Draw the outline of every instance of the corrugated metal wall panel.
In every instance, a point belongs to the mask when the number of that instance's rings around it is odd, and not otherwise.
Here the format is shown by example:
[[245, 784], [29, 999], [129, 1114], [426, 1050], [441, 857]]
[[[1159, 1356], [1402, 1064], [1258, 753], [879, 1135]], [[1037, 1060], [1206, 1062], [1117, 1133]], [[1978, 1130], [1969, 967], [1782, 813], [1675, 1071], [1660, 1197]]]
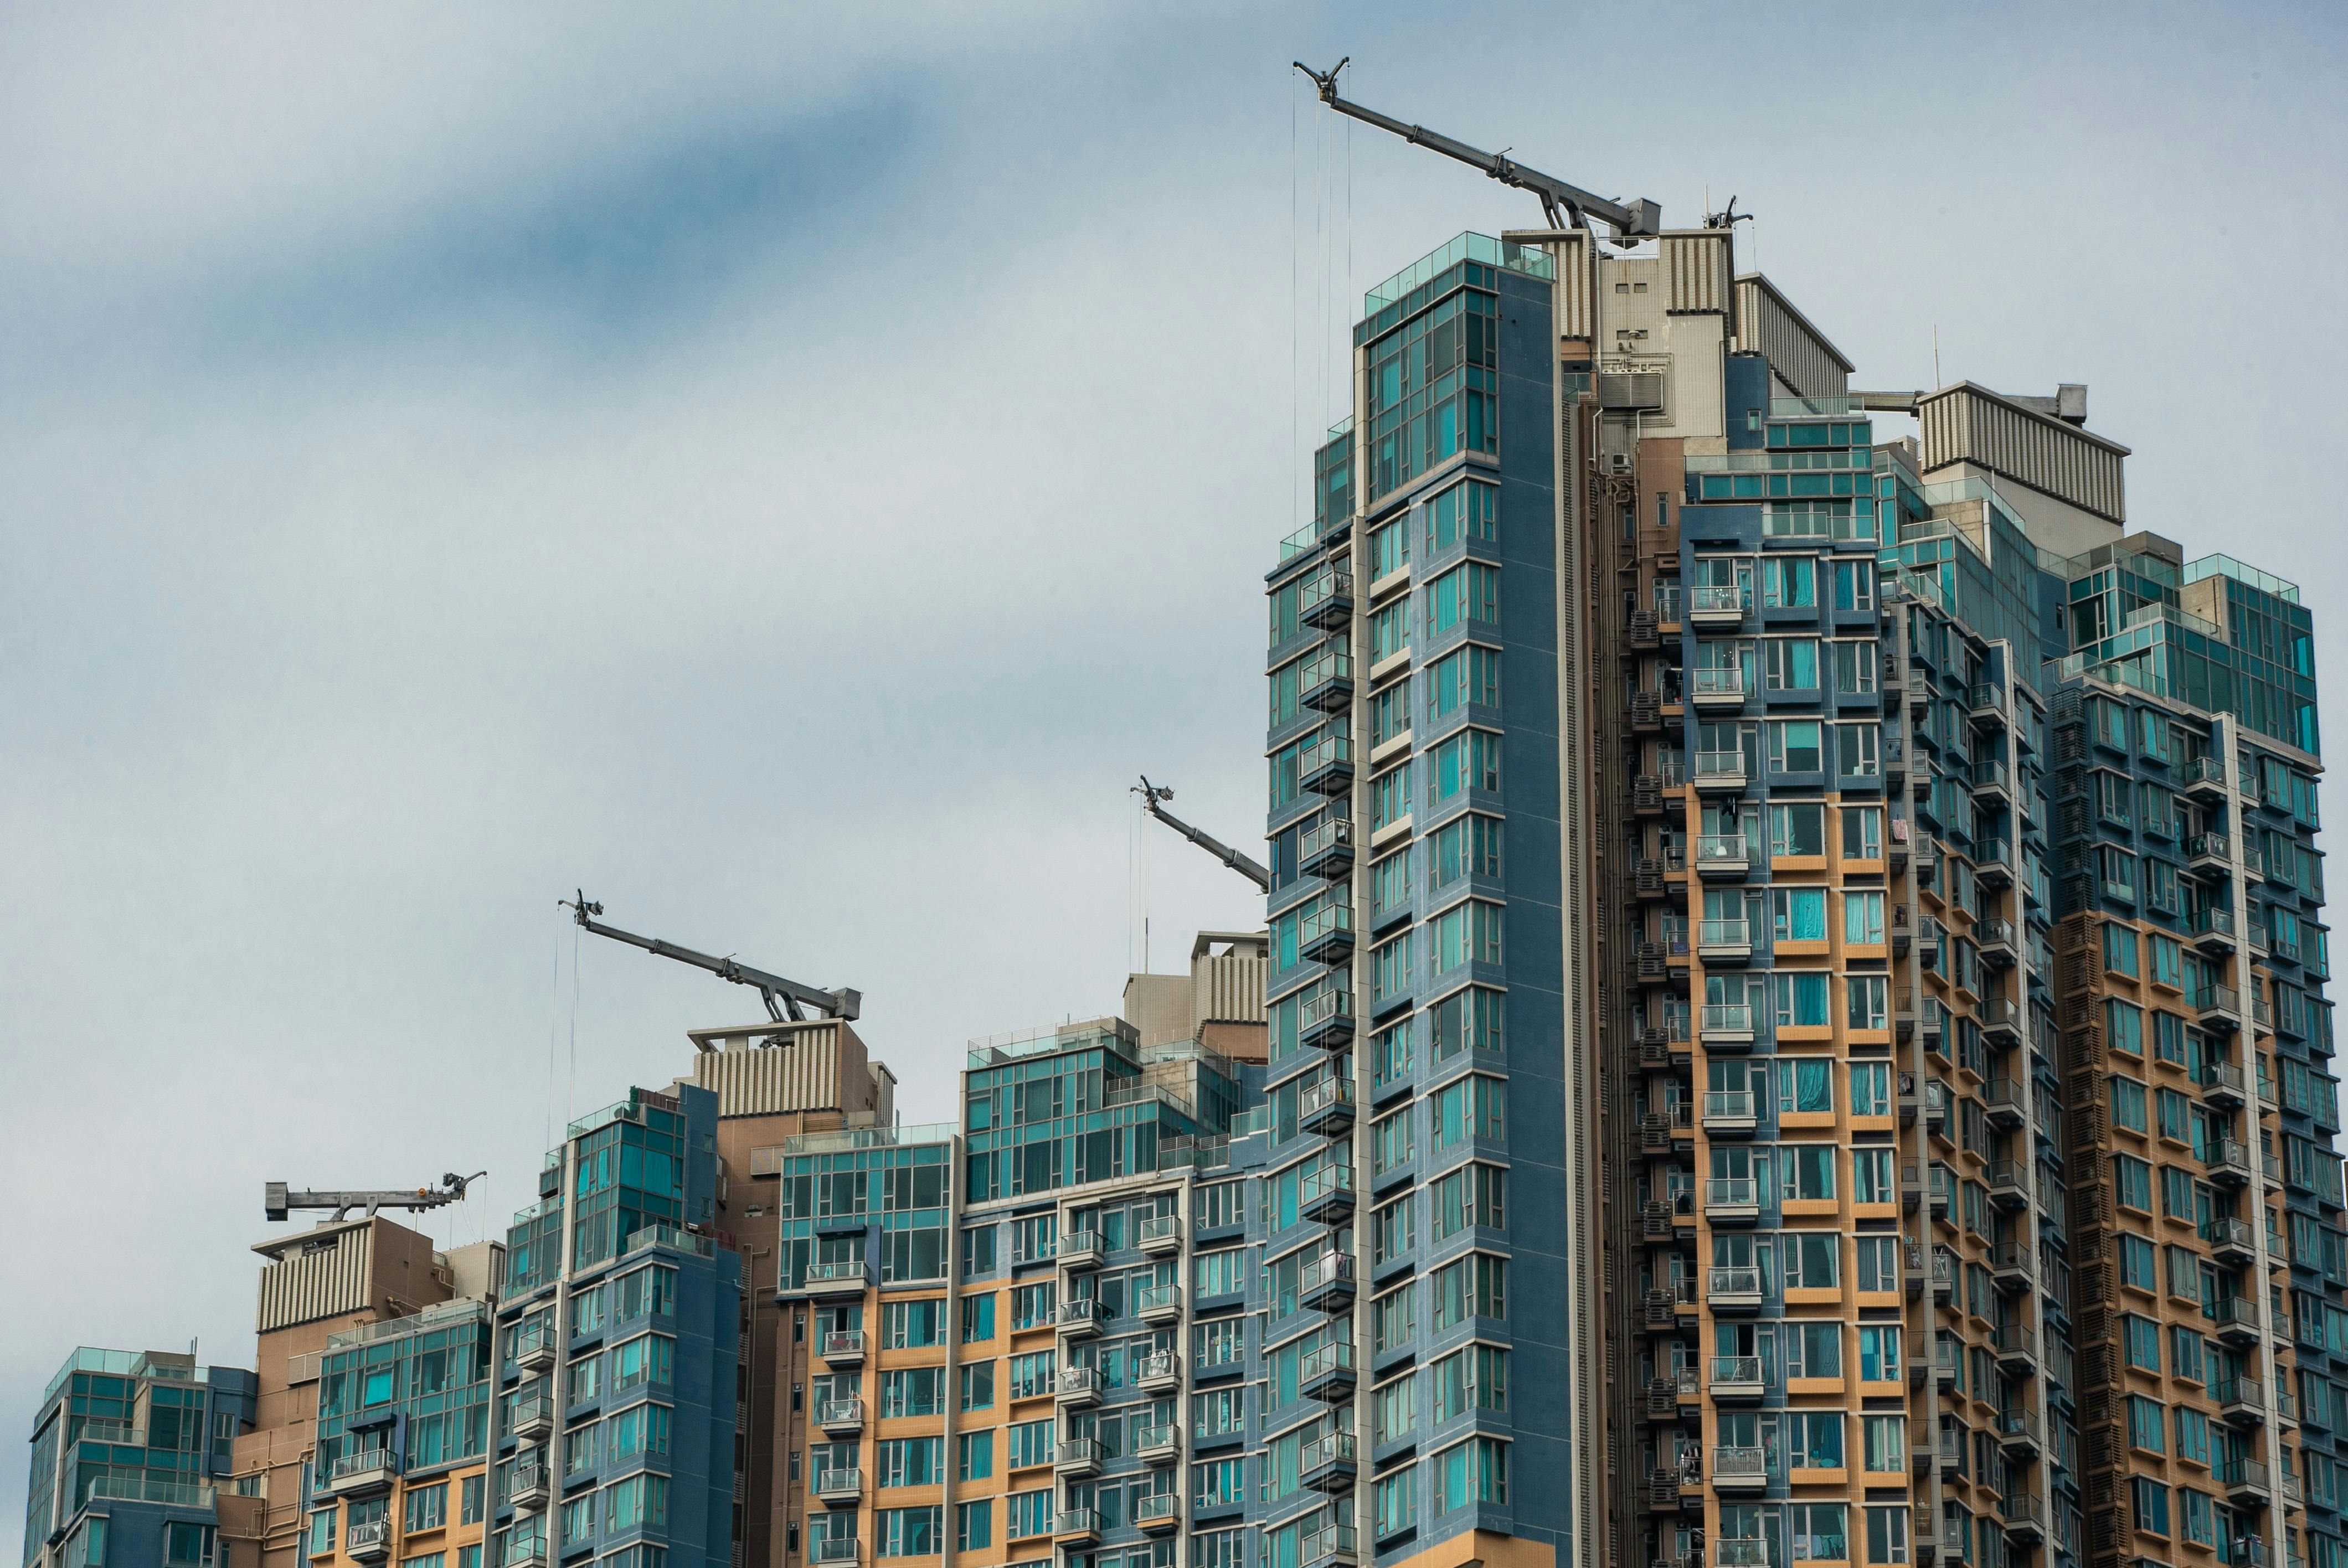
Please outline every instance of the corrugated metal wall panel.
[[1677, 313], [1729, 312], [1733, 302], [1729, 247], [1725, 234], [1666, 235], [1660, 242], [1669, 289], [1668, 310]]
[[1768, 284], [1756, 274], [1735, 280], [1735, 341], [1739, 351], [1762, 354], [1779, 378], [1801, 396], [1817, 397], [1848, 395], [1849, 366], [1837, 351], [1784, 303]]
[[1589, 338], [1594, 331], [1592, 261], [1591, 242], [1586, 235], [1577, 235], [1556, 243], [1556, 251], [1559, 269], [1558, 332], [1560, 337]]
[[1264, 1022], [1268, 1017], [1264, 999], [1269, 978], [1266, 959], [1251, 955], [1223, 956], [1205, 958], [1195, 968], [1198, 988], [1195, 999], [1195, 1017], [1198, 1022]]
[[801, 1030], [788, 1044], [768, 1049], [702, 1052], [695, 1057], [693, 1083], [718, 1094], [720, 1117], [832, 1109], [839, 1107], [839, 1044], [838, 1025]]
[[2125, 523], [2124, 452], [2067, 425], [2017, 408], [1967, 384], [1925, 399], [1919, 409], [1925, 472], [1966, 460], [2116, 523]]
[[257, 1331], [263, 1332], [362, 1309], [369, 1306], [367, 1291], [372, 1251], [372, 1225], [345, 1230], [333, 1238], [332, 1245], [283, 1257], [262, 1270], [257, 1306]]

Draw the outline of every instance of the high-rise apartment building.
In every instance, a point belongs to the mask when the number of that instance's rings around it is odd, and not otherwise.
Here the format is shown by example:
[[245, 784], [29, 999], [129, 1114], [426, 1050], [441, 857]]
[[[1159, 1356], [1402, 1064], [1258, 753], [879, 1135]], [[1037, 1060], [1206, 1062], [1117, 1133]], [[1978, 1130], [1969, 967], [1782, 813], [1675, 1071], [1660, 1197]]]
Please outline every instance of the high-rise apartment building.
[[[1851, 363], [1763, 276], [1733, 274], [1727, 231], [1708, 228], [1603, 254], [1579, 232], [1516, 243], [1466, 235], [1369, 292], [1354, 334], [1354, 407], [1315, 462], [1316, 520], [1282, 545], [1270, 589], [1270, 1146], [1241, 1202], [1262, 1222], [1257, 1357], [1338, 1342], [1360, 1363], [1359, 1393], [1320, 1419], [1358, 1459], [1326, 1501], [1294, 1495], [1281, 1447], [1283, 1384], [1263, 1360], [1249, 1509], [1268, 1563], [1768, 1564], [2333, 1563], [2343, 1240], [2314, 805], [2319, 763], [2309, 617], [2289, 583], [2126, 527], [2121, 446], [2085, 429], [2085, 393], [1853, 392]], [[1359, 1280], [1322, 1315], [1285, 1313], [1289, 1268]], [[1290, 1547], [1291, 1518], [1345, 1528]], [[1285, 1208], [1288, 1189], [1359, 1197]]]

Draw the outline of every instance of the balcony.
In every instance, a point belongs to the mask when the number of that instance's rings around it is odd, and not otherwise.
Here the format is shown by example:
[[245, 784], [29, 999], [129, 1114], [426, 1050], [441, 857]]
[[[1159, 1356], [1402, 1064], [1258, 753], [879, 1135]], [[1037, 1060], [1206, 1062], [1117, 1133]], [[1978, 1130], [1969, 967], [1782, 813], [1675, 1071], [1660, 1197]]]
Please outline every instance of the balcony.
[[2022, 1161], [2003, 1160], [1990, 1163], [1983, 1173], [1992, 1202], [2000, 1207], [2013, 1211], [2027, 1209], [2030, 1200], [2028, 1169]]
[[1353, 662], [1350, 651], [1340, 643], [1325, 643], [1303, 661], [1297, 675], [1298, 701], [1302, 707], [1326, 712], [1342, 712], [1350, 705], [1354, 691]]
[[1944, 1304], [1952, 1299], [1957, 1272], [1956, 1255], [1945, 1247], [1934, 1246], [1931, 1255], [1931, 1277], [1936, 1302]]
[[1318, 1346], [1302, 1358], [1299, 1372], [1299, 1389], [1303, 1397], [1332, 1403], [1343, 1404], [1351, 1401], [1357, 1381], [1354, 1345], [1347, 1340], [1334, 1340]]
[[390, 1552], [390, 1525], [388, 1518], [374, 1520], [350, 1524], [345, 1534], [345, 1553], [355, 1561], [371, 1563], [386, 1561]]
[[1689, 683], [1688, 693], [1693, 704], [1699, 707], [1739, 707], [1745, 702], [1747, 693], [1741, 669], [1735, 668], [1693, 669], [1686, 673]]
[[1760, 1270], [1756, 1266], [1714, 1266], [1709, 1267], [1706, 1282], [1705, 1305], [1715, 1314], [1746, 1314], [1757, 1312], [1763, 1304], [1763, 1286]]
[[2230, 1139], [2220, 1138], [2209, 1144], [2206, 1159], [2207, 1168], [2211, 1180], [2219, 1184], [2238, 1187], [2247, 1184], [2250, 1179], [2250, 1152], [2246, 1146]]
[[2264, 1385], [2254, 1379], [2239, 1378], [2219, 1382], [2216, 1389], [2221, 1417], [2237, 1427], [2254, 1428], [2264, 1423], [2266, 1414]]
[[2189, 868], [2197, 872], [2223, 876], [2230, 876], [2232, 861], [2230, 840], [2225, 834], [2205, 833], [2189, 837], [2187, 846]]
[[860, 1544], [858, 1537], [852, 1536], [818, 1538], [810, 1542], [810, 1560], [817, 1563], [829, 1565], [855, 1564], [860, 1559]]
[[2215, 1033], [2230, 1033], [2240, 1029], [2242, 1009], [2239, 993], [2229, 986], [2208, 986], [2195, 992], [2190, 999], [2203, 1028]]
[[[1184, 1238], [1182, 1221], [1179, 1215], [1164, 1214], [1144, 1220], [1138, 1229], [1138, 1245], [1146, 1255], [1158, 1256], [1178, 1254], [1181, 1249]], [[1350, 1105], [1352, 1084], [1350, 1080], [1343, 1080], [1347, 1102]]]
[[1097, 1369], [1086, 1367], [1068, 1367], [1058, 1369], [1054, 1381], [1054, 1397], [1060, 1405], [1075, 1408], [1087, 1408], [1097, 1404], [1101, 1396], [1101, 1383]]
[[392, 1450], [369, 1448], [338, 1457], [331, 1467], [325, 1491], [334, 1495], [347, 1498], [366, 1498], [387, 1491], [399, 1473], [399, 1454]]
[[1993, 1127], [2009, 1132], [2021, 1130], [2027, 1123], [2027, 1111], [2021, 1088], [2014, 1080], [2001, 1077], [1989, 1080], [1981, 1093], [1984, 1114]]
[[524, 1322], [516, 1337], [514, 1358], [518, 1369], [525, 1376], [536, 1376], [551, 1368], [558, 1358], [559, 1348], [551, 1319], [541, 1316]]
[[1077, 1546], [1097, 1542], [1101, 1533], [1097, 1511], [1090, 1508], [1074, 1508], [1060, 1511], [1056, 1517], [1053, 1534], [1056, 1542], [1066, 1546]]
[[1756, 1094], [1750, 1091], [1708, 1091], [1704, 1096], [1702, 1123], [1706, 1133], [1716, 1135], [1750, 1135], [1757, 1129], [1757, 1106]]
[[1997, 1418], [1997, 1429], [2002, 1447], [2009, 1459], [2028, 1460], [2038, 1458], [2044, 1451], [2043, 1439], [2035, 1414], [2026, 1409], [2003, 1410]]
[[1991, 1255], [1991, 1264], [1994, 1283], [1999, 1288], [2016, 1294], [2030, 1291], [2034, 1283], [2034, 1254], [2026, 1244], [2008, 1240], [1996, 1245]]
[[528, 1512], [539, 1511], [546, 1505], [550, 1496], [550, 1472], [545, 1465], [531, 1460], [517, 1463], [510, 1475], [504, 1500], [519, 1511]]
[[1355, 1026], [1353, 992], [1347, 987], [1323, 983], [1304, 999], [1299, 1012], [1299, 1044], [1305, 1048], [1336, 1051], [1344, 1050], [1354, 1039]]
[[1749, 844], [1742, 834], [1701, 835], [1696, 842], [1696, 865], [1700, 876], [1706, 878], [1740, 881], [1748, 874], [1750, 864]]
[[1979, 1011], [1977, 1020], [1985, 1041], [1994, 1049], [2007, 1049], [2020, 1044], [2024, 1019], [2023, 1009], [2003, 997], [1995, 997], [1983, 1003]]
[[2230, 1218], [2214, 1217], [2200, 1225], [2201, 1237], [2210, 1245], [2214, 1255], [2219, 1261], [2237, 1266], [2246, 1266], [2255, 1261], [2257, 1247], [2256, 1233], [2249, 1223]]
[[1766, 1391], [1761, 1359], [1757, 1357], [1716, 1356], [1711, 1358], [1709, 1393], [1715, 1400], [1758, 1400]]
[[1179, 1500], [1174, 1492], [1161, 1492], [1145, 1496], [1135, 1502], [1132, 1509], [1134, 1522], [1148, 1534], [1164, 1534], [1176, 1529], [1179, 1522]]
[[1059, 1266], [1065, 1270], [1073, 1271], [1096, 1268], [1101, 1264], [1104, 1248], [1099, 1234], [1089, 1229], [1071, 1231], [1058, 1237], [1056, 1255]]
[[1958, 1385], [1961, 1370], [1959, 1344], [1952, 1338], [1936, 1335], [1934, 1339], [1933, 1371], [1938, 1386], [1945, 1390], [1954, 1389]]
[[1352, 1491], [1357, 1473], [1357, 1447], [1354, 1434], [1349, 1431], [1333, 1431], [1305, 1446], [1299, 1459], [1303, 1482], [1311, 1489], [1334, 1494]]
[[1747, 777], [1745, 753], [1739, 750], [1724, 752], [1699, 751], [1695, 755], [1693, 781], [1697, 790], [1703, 793], [1739, 793], [1746, 786]]
[[850, 1262], [810, 1263], [802, 1268], [798, 1293], [819, 1298], [863, 1295], [870, 1286], [867, 1262], [860, 1260]]
[[1299, 870], [1303, 875], [1335, 881], [1349, 876], [1354, 858], [1353, 824], [1349, 818], [1325, 817], [1301, 834], [1299, 843]]
[[1295, 584], [1298, 618], [1302, 623], [1323, 630], [1336, 630], [1348, 625], [1353, 612], [1354, 586], [1350, 561], [1343, 558], [1331, 558]]
[[2003, 1496], [2001, 1512], [2009, 1542], [2026, 1546], [2034, 1546], [2044, 1542], [2046, 1534], [2046, 1506], [2040, 1494], [2024, 1491], [2011, 1491]]
[[818, 1341], [818, 1354], [828, 1366], [834, 1368], [859, 1366], [864, 1361], [866, 1351], [865, 1335], [861, 1329], [827, 1332]]
[[1993, 917], [1981, 922], [1974, 927], [1974, 938], [1983, 962], [2001, 968], [2011, 968], [2018, 961], [2018, 936], [2011, 923], [2003, 918]]
[[1354, 935], [1351, 904], [1342, 898], [1323, 897], [1301, 917], [1298, 928], [1298, 952], [1303, 961], [1334, 965], [1344, 962], [1354, 951]]
[[2212, 1304], [2207, 1315], [2218, 1327], [2219, 1337], [2230, 1344], [2245, 1347], [2255, 1345], [2262, 1334], [2261, 1318], [2257, 1300], [2247, 1297], [2220, 1297]]
[[1179, 1461], [1182, 1452], [1181, 1429], [1178, 1424], [1172, 1422], [1140, 1428], [1134, 1433], [1134, 1454], [1146, 1464], [1160, 1464]]
[[1298, 1189], [1298, 1214], [1307, 1223], [1329, 1225], [1339, 1224], [1353, 1214], [1355, 1204], [1354, 1167], [1348, 1163], [1323, 1164], [1305, 1175]]
[[1350, 735], [1325, 733], [1300, 749], [1297, 763], [1300, 787], [1309, 792], [1331, 798], [1349, 794], [1354, 780], [1354, 764]]
[[1722, 1494], [1756, 1492], [1766, 1489], [1768, 1480], [1766, 1450], [1758, 1448], [1715, 1446], [1711, 1460], [1711, 1481], [1715, 1490]]
[[1090, 1437], [1065, 1438], [1058, 1443], [1054, 1460], [1055, 1473], [1058, 1476], [1082, 1478], [1098, 1474], [1103, 1460], [1103, 1449], [1097, 1439]]
[[1749, 960], [1752, 953], [1750, 922], [1743, 919], [1705, 919], [1699, 921], [1697, 956], [1708, 963], [1742, 963]]
[[2240, 1108], [2247, 1102], [2247, 1083], [2242, 1069], [2229, 1062], [2211, 1061], [2204, 1064], [2199, 1081], [2203, 1088], [2205, 1101], [2214, 1108], [2230, 1111]]
[[2200, 798], [2223, 800], [2230, 788], [2223, 764], [2219, 759], [2207, 755], [2195, 758], [2184, 764], [2184, 775], [2188, 794]]
[[1759, 1539], [1733, 1537], [1715, 1540], [1712, 1547], [1712, 1560], [1716, 1568], [1770, 1568], [1769, 1542]]
[[1751, 1004], [1704, 1004], [1700, 1016], [1699, 1026], [1701, 1038], [1707, 1050], [1750, 1048], [1756, 1036]]
[[1056, 1326], [1061, 1336], [1071, 1339], [1089, 1337], [1098, 1335], [1107, 1317], [1107, 1310], [1098, 1300], [1088, 1297], [1077, 1297], [1059, 1304], [1055, 1314]]
[[835, 1437], [852, 1436], [860, 1432], [864, 1424], [864, 1406], [861, 1399], [819, 1400], [816, 1408], [816, 1423], [825, 1433]]
[[1338, 1313], [1350, 1307], [1355, 1296], [1354, 1260], [1351, 1253], [1326, 1252], [1307, 1260], [1300, 1268], [1298, 1289], [1299, 1306], [1306, 1309]]
[[1741, 622], [1749, 610], [1751, 594], [1749, 587], [1695, 585], [1687, 589], [1685, 613], [1688, 624], [1694, 626], [1732, 626]]
[[1304, 1538], [1300, 1546], [1300, 1568], [1354, 1568], [1359, 1561], [1356, 1528], [1349, 1524], [1331, 1524]]
[[[1157, 1327], [1179, 1321], [1183, 1313], [1183, 1296], [1179, 1285], [1169, 1283], [1143, 1286], [1135, 1293], [1135, 1312], [1145, 1322]], [[1341, 1167], [1346, 1174], [1350, 1178], [1350, 1169]]]
[[1997, 1358], [2002, 1368], [2013, 1375], [2034, 1375], [2037, 1367], [2037, 1347], [2034, 1330], [2025, 1323], [2010, 1322], [1999, 1327], [1993, 1337]]
[[1331, 1077], [1304, 1089], [1298, 1098], [1298, 1128], [1307, 1136], [1335, 1137], [1350, 1130], [1354, 1121], [1355, 1095], [1352, 1078]]
[[2263, 1462], [2247, 1459], [2238, 1459], [2219, 1466], [2219, 1480], [2237, 1507], [2254, 1508], [2271, 1502], [2271, 1484], [2270, 1471]]
[[1973, 857], [1977, 880], [1982, 886], [1995, 890], [2010, 886], [2013, 876], [2013, 857], [2012, 845], [2004, 840], [1991, 839], [1977, 842]]
[[554, 1420], [552, 1399], [541, 1392], [517, 1400], [511, 1409], [509, 1430], [517, 1439], [527, 1441], [543, 1439], [552, 1430]]
[[1750, 1225], [1758, 1222], [1760, 1208], [1757, 1181], [1747, 1178], [1708, 1178], [1706, 1186], [1705, 1216], [1712, 1224]]
[[837, 1469], [828, 1468], [818, 1471], [815, 1491], [818, 1499], [828, 1506], [853, 1506], [860, 1501], [862, 1494], [862, 1479], [860, 1468]]

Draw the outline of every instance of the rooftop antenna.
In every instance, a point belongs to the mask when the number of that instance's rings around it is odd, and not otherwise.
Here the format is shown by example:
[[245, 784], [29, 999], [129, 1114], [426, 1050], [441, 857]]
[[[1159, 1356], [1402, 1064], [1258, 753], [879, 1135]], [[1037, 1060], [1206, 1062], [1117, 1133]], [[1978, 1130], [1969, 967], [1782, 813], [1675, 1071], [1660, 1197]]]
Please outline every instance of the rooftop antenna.
[[1613, 227], [1613, 242], [1625, 250], [1661, 232], [1661, 205], [1645, 198], [1625, 201], [1607, 199], [1512, 160], [1506, 152], [1491, 154], [1416, 125], [1407, 124], [1343, 98], [1337, 92], [1338, 77], [1351, 59], [1347, 56], [1324, 74], [1296, 61], [1292, 65], [1313, 81], [1320, 99], [1336, 112], [1375, 126], [1475, 168], [1505, 185], [1532, 192], [1540, 200], [1551, 231], [1586, 230], [1591, 217]]

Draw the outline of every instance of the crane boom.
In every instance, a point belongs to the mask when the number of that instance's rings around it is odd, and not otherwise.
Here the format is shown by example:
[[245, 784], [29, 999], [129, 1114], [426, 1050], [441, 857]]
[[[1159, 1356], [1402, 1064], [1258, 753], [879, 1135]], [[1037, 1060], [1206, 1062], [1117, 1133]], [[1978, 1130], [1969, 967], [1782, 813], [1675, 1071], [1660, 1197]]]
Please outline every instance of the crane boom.
[[341, 1222], [351, 1209], [363, 1207], [370, 1219], [381, 1207], [426, 1211], [464, 1199], [468, 1187], [488, 1173], [484, 1172], [464, 1178], [453, 1173], [444, 1173], [439, 1189], [427, 1187], [411, 1190], [293, 1191], [284, 1182], [265, 1183], [265, 1218], [273, 1223], [286, 1220], [293, 1210], [333, 1210], [335, 1222]]
[[802, 1007], [812, 1009], [823, 1016], [853, 1021], [860, 1015], [860, 992], [851, 989], [819, 989], [737, 962], [730, 957], [716, 958], [657, 938], [649, 938], [600, 923], [590, 917], [602, 914], [602, 905], [586, 900], [582, 890], [576, 901], [561, 901], [573, 909], [577, 924], [587, 931], [706, 970], [728, 981], [757, 989], [773, 1021], [803, 1020]]
[[1325, 74], [1297, 62], [1292, 63], [1314, 82], [1321, 100], [1335, 111], [1371, 125], [1479, 169], [1501, 183], [1532, 192], [1540, 200], [1552, 229], [1582, 228], [1585, 214], [1613, 226], [1622, 243], [1659, 234], [1662, 216], [1660, 204], [1643, 198], [1623, 202], [1601, 198], [1563, 180], [1519, 164], [1503, 154], [1488, 153], [1421, 127], [1405, 123], [1339, 97], [1336, 77], [1349, 61], [1349, 56]]
[[1272, 876], [1266, 867], [1217, 839], [1177, 817], [1163, 808], [1162, 801], [1172, 797], [1172, 789], [1151, 785], [1144, 774], [1138, 788], [1150, 815], [1256, 885], [1260, 890], [1269, 893], [1272, 886]]

